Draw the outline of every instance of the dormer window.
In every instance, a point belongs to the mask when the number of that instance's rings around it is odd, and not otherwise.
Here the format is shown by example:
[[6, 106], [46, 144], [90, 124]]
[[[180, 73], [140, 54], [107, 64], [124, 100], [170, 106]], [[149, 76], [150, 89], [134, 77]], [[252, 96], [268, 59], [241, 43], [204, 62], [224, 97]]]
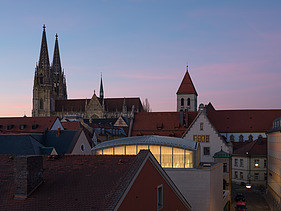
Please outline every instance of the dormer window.
[[38, 124], [33, 124], [32, 127], [32, 129], [34, 129], [38, 128]]
[[21, 124], [19, 127], [20, 130], [24, 130], [25, 126], [24, 124]]
[[7, 128], [9, 130], [10, 130], [15, 126], [11, 124], [12, 125], [8, 125]]

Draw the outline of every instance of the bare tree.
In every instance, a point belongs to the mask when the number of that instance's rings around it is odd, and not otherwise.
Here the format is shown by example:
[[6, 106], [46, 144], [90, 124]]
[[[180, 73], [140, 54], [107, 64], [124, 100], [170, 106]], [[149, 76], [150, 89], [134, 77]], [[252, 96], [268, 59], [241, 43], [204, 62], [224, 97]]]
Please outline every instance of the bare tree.
[[143, 101], [142, 105], [143, 103], [143, 108], [145, 112], [151, 112], [152, 110], [150, 107], [150, 105], [148, 99], [146, 97], [145, 101]]

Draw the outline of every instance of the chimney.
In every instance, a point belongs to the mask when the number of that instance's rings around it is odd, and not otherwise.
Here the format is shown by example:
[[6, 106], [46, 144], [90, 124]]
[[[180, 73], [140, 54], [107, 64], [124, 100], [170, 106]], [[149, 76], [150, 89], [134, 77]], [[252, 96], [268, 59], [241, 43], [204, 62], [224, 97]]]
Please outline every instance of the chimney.
[[14, 198], [17, 199], [25, 199], [42, 183], [43, 179], [43, 161], [42, 156], [17, 156], [14, 160]]
[[58, 127], [58, 137], [61, 133], [61, 129], [62, 128]]
[[180, 127], [183, 126], [184, 116], [184, 111], [182, 110], [180, 110]]
[[189, 125], [188, 119], [189, 121], [188, 116], [188, 109], [185, 109], [185, 126], [188, 127]]

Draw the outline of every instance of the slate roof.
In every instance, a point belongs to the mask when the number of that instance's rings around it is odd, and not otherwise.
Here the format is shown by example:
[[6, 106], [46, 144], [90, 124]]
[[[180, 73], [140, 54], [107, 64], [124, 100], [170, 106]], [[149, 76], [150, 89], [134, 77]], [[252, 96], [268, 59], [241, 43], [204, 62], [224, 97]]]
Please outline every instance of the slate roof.
[[178, 95], [179, 94], [195, 94], [197, 97], [198, 95], [195, 88], [195, 87], [192, 81], [188, 71], [186, 71], [185, 75], [176, 94]]
[[0, 134], [4, 134], [23, 133], [43, 133], [47, 130], [50, 130], [57, 118], [58, 117], [9, 117], [5, 118], [0, 118]]
[[272, 128], [273, 120], [281, 116], [281, 109], [270, 109], [268, 110], [212, 110], [208, 111], [208, 117], [217, 130], [221, 133], [240, 133], [245, 132], [249, 133], [256, 132], [265, 132]]
[[42, 145], [43, 139], [43, 135], [0, 135], [0, 154], [13, 155], [40, 155], [41, 153], [41, 147], [45, 147]]
[[136, 156], [96, 156], [92, 155], [84, 156], [66, 156], [53, 160], [48, 160], [48, 156], [43, 156], [43, 166], [44, 170], [43, 175], [44, 181], [27, 199], [23, 200], [13, 199], [14, 182], [13, 171], [14, 166], [13, 161], [10, 156], [0, 156], [0, 201], [5, 203], [0, 203], [0, 210], [110, 210], [115, 207], [118, 202], [121, 198], [133, 178], [148, 155], [149, 151], [142, 151]]
[[167, 136], [182, 137], [182, 136], [186, 130], [186, 129], [192, 122], [195, 118], [197, 116], [198, 112], [187, 111], [188, 117], [188, 122], [184, 125], [180, 125], [180, 112], [145, 112], [135, 113], [132, 130], [132, 136], [147, 135], [154, 135]]
[[259, 139], [258, 139], [252, 142], [248, 143], [241, 147], [233, 151], [233, 154], [248, 155], [264, 155], [264, 157], [267, 153], [267, 140], [266, 138], [262, 138], [260, 142]]
[[[85, 108], [88, 103], [89, 105], [89, 103], [91, 99], [68, 99], [66, 100], [56, 100], [55, 104], [55, 108], [56, 112], [85, 112]], [[115, 111], [121, 112], [123, 107], [124, 98], [105, 98], [104, 101], [105, 106], [105, 110], [108, 112], [117, 112]], [[135, 106], [135, 110], [138, 111], [143, 111], [142, 102], [141, 104], [140, 98], [125, 98], [126, 105], [128, 110], [131, 110], [133, 105]]]

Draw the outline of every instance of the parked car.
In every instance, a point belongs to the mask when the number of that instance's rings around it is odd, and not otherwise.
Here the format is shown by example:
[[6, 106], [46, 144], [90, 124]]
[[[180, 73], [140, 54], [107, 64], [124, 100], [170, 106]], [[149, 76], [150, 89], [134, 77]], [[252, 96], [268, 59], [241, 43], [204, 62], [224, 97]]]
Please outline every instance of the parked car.
[[239, 193], [235, 196], [235, 200], [236, 202], [241, 201], [245, 202], [245, 196], [243, 194]]
[[246, 206], [246, 202], [242, 201], [238, 201], [235, 208], [235, 211], [246, 211], [247, 210]]

